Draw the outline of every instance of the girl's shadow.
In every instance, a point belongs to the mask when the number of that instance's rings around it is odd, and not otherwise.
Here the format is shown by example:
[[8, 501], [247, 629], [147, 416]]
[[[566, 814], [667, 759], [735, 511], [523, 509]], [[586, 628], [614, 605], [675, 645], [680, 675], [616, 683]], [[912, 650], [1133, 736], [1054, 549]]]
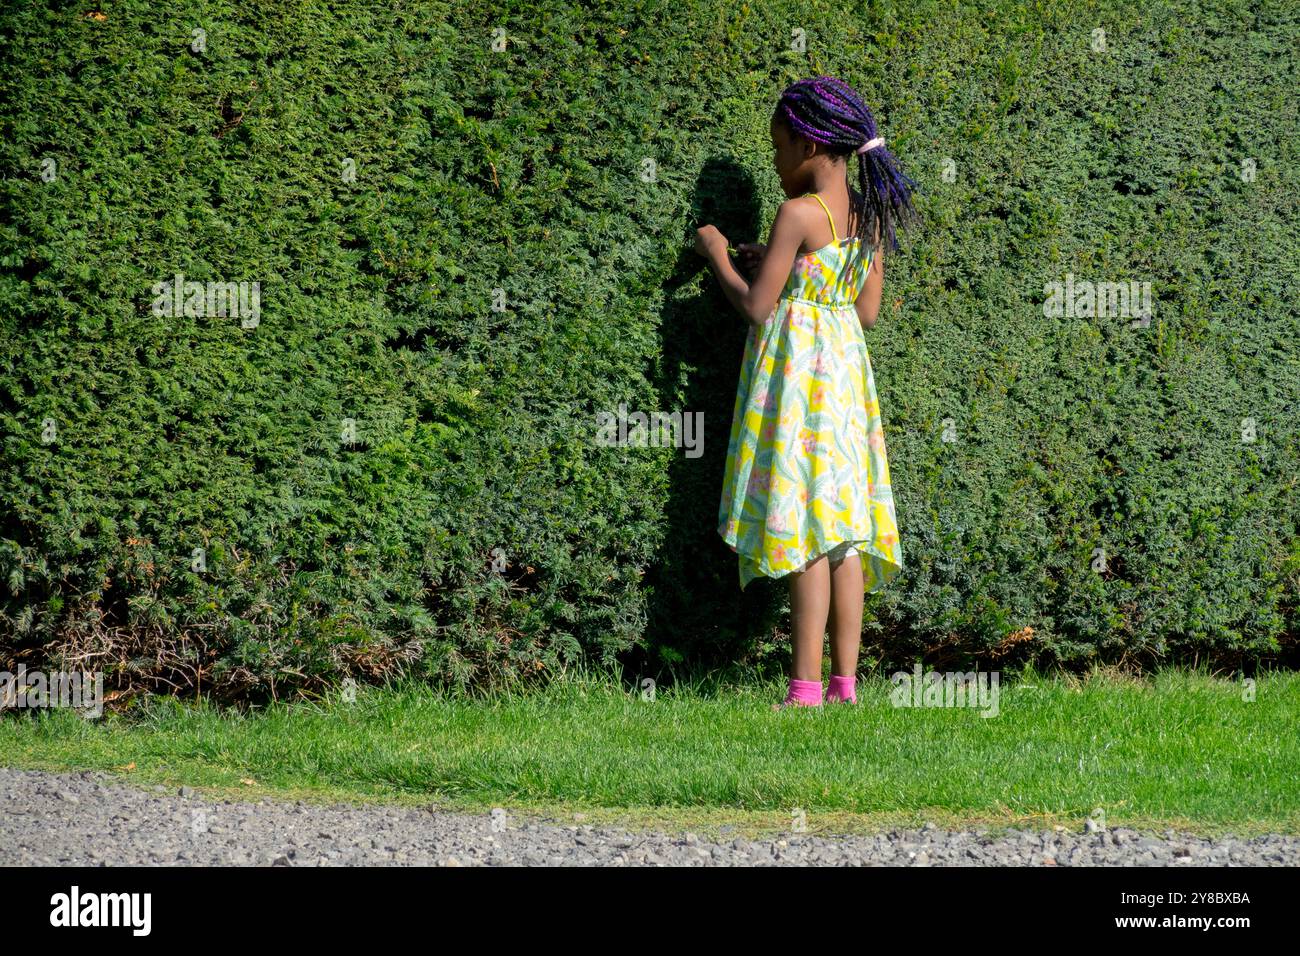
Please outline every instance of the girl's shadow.
[[703, 428], [694, 434], [695, 448], [676, 448], [670, 464], [665, 536], [643, 580], [650, 589], [646, 642], [628, 654], [629, 674], [660, 677], [680, 662], [688, 672], [707, 673], [726, 665], [746, 666], [760, 636], [770, 633], [780, 617], [785, 588], [761, 578], [740, 592], [737, 557], [717, 532], [723, 477], [747, 329], [744, 318], [731, 306], [706, 261], [693, 250], [695, 230], [708, 222], [718, 227], [731, 244], [762, 241], [760, 205], [752, 176], [732, 160], [712, 160], [699, 173], [678, 258], [667, 282], [661, 325], [662, 349], [648, 372], [663, 411], [702, 414]]

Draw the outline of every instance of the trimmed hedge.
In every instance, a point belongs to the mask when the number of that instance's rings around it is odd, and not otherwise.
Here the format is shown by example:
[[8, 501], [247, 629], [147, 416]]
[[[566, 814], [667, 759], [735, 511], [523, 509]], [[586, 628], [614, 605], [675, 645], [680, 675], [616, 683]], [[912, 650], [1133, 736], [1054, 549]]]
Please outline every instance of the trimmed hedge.
[[[106, 669], [109, 682], [252, 698], [412, 669], [431, 680], [473, 684], [540, 679], [577, 659], [626, 662], [634, 674], [783, 662], [784, 585], [766, 580], [744, 594], [715, 524], [744, 329], [689, 242], [695, 224], [713, 220], [733, 242], [762, 238], [782, 195], [770, 165], [767, 122], [778, 91], [799, 76], [836, 73], [869, 97], [903, 166], [921, 183], [924, 225], [889, 262], [881, 320], [867, 335], [882, 401], [906, 570], [867, 610], [867, 661], [1124, 663], [1295, 661], [1300, 570], [1297, 168], [1300, 11], [1286, 1], [1174, 3], [1140, 12], [1123, 3], [881, 3], [853, 13], [841, 3], [412, 4], [206, 3], [188, 13], [148, 0], [64, 5], [4, 12], [0, 152], [0, 652], [5, 663]], [[704, 451], [599, 444], [597, 414], [627, 410], [704, 413]], [[1047, 287], [1071, 282], [1151, 282], [1153, 314], [1145, 326], [1124, 316], [1046, 315]], [[197, 283], [259, 283], [257, 324], [228, 315], [157, 315], [158, 286], [178, 273]]]

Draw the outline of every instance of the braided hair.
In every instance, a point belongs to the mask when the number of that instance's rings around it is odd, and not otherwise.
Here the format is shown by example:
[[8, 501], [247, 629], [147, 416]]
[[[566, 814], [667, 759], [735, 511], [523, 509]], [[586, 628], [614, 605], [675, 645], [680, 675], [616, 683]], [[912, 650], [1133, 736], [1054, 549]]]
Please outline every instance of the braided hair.
[[[824, 145], [831, 156], [850, 156], [864, 143], [879, 136], [875, 118], [865, 103], [849, 85], [834, 77], [822, 76], [795, 82], [783, 91], [775, 109], [775, 116], [794, 134]], [[849, 195], [858, 212], [858, 235], [862, 249], [875, 247], [877, 232], [886, 249], [896, 250], [898, 246], [895, 227], [914, 225], [919, 219], [910, 198], [918, 185], [901, 170], [896, 158], [882, 144], [859, 154], [858, 177], [861, 199]]]

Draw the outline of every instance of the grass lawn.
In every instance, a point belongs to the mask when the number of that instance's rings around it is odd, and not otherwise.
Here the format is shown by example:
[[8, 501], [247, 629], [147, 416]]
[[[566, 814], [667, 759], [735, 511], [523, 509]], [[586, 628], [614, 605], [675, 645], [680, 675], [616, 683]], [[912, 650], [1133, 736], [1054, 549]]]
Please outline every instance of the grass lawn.
[[886, 677], [859, 682], [857, 707], [770, 712], [784, 685], [704, 685], [658, 690], [651, 701], [621, 687], [615, 676], [569, 675], [543, 691], [465, 700], [414, 685], [358, 689], [355, 701], [294, 702], [240, 715], [160, 697], [96, 722], [65, 708], [11, 712], [0, 721], [0, 764], [57, 770], [100, 769], [134, 782], [192, 786], [208, 795], [395, 802], [477, 812], [505, 806], [513, 817], [572, 819], [576, 811], [588, 822], [716, 834], [725, 823], [734, 835], [765, 836], [806, 826], [807, 833], [860, 833], [930, 821], [940, 826], [1081, 826], [1100, 807], [1108, 824], [1155, 830], [1170, 827], [1205, 834], [1300, 833], [1300, 674], [1261, 675], [1250, 701], [1238, 682], [1178, 669], [1141, 681], [1099, 672], [1084, 679], [1002, 674], [996, 716], [982, 717], [978, 708], [894, 707]]

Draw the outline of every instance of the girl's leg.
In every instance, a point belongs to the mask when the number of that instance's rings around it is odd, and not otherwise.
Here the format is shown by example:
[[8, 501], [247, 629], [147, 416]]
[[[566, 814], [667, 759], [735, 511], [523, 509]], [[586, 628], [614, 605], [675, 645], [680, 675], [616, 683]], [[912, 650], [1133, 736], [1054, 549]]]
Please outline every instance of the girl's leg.
[[854, 554], [832, 564], [830, 571], [830, 589], [831, 593], [829, 617], [832, 675], [851, 679], [856, 675], [864, 606], [864, 586], [860, 555]]
[[791, 626], [793, 639], [791, 675], [793, 679], [821, 683], [822, 656], [831, 596], [830, 570], [828, 559], [824, 555], [810, 563], [803, 571], [790, 573]]

